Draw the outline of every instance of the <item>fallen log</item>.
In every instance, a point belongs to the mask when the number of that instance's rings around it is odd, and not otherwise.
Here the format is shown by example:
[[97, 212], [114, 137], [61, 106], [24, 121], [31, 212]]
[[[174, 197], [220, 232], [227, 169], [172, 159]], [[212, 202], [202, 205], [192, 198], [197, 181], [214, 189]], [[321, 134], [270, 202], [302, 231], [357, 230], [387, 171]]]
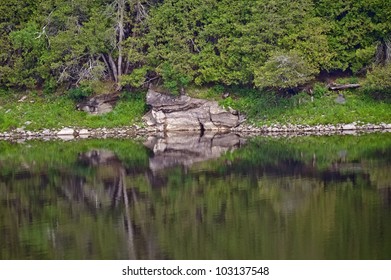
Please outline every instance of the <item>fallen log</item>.
[[359, 84], [346, 84], [342, 85], [336, 84], [332, 84], [328, 86], [329, 89], [335, 91], [340, 90], [353, 89], [361, 87], [361, 85]]

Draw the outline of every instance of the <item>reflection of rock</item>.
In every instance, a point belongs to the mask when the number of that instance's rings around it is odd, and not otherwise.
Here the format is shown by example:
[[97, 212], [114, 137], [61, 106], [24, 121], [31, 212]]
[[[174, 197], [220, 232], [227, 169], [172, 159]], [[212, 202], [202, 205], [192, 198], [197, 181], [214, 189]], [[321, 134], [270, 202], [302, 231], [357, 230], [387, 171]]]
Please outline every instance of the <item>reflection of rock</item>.
[[119, 162], [119, 161], [116, 155], [111, 151], [107, 150], [101, 150], [103, 149], [99, 150], [91, 150], [91, 151], [80, 154], [79, 155], [79, 161], [86, 164], [87, 165], [92, 166], [96, 166], [104, 164], [108, 164], [114, 162]]
[[244, 143], [244, 140], [235, 134], [206, 134], [201, 137], [197, 134], [170, 133], [165, 136], [167, 137], [152, 136], [143, 144], [154, 151], [154, 156], [150, 160], [150, 170], [155, 171], [178, 165], [189, 166], [195, 163], [217, 158], [221, 156], [224, 153], [240, 146]]
[[237, 111], [231, 110], [226, 110], [220, 107], [216, 101], [211, 101], [200, 99], [196, 99], [185, 95], [177, 96], [162, 94], [150, 89], [147, 94], [147, 104], [152, 106], [152, 110], [143, 117], [149, 126], [154, 126], [161, 131], [175, 131], [220, 130], [227, 130], [230, 128], [238, 126], [245, 119]]

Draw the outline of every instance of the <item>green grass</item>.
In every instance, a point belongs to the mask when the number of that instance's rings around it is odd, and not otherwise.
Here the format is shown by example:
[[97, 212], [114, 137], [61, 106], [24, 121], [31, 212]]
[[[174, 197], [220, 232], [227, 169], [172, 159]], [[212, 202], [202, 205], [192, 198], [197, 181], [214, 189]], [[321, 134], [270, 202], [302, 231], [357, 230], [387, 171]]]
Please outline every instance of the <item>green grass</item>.
[[[346, 104], [337, 104], [335, 100], [337, 93], [328, 91], [323, 85], [319, 84], [314, 87], [314, 98], [313, 102], [307, 93], [300, 93], [293, 96], [282, 96], [275, 93], [237, 87], [226, 88], [219, 86], [207, 88], [188, 88], [187, 93], [194, 97], [219, 101], [222, 106], [234, 108], [245, 114], [249, 123], [259, 126], [277, 124], [301, 124], [305, 125], [334, 124], [358, 122], [377, 124], [382, 122], [391, 124], [391, 102], [389, 97], [379, 99], [377, 95], [372, 97], [368, 89], [344, 91], [344, 95], [347, 100]], [[109, 128], [127, 126], [141, 122], [141, 118], [146, 111], [145, 98], [145, 92], [133, 93], [124, 92], [113, 112], [100, 116], [91, 116], [84, 112], [75, 110], [75, 103], [65, 96], [42, 96], [35, 92], [27, 94], [17, 94], [0, 91], [0, 131], [8, 131], [12, 129], [23, 127], [27, 130], [35, 131], [45, 129], [59, 128], [64, 126], [94, 128], [105, 127]], [[222, 99], [222, 92], [230, 92], [230, 97]], [[17, 101], [24, 95], [28, 97], [22, 102]]]
[[64, 126], [96, 128], [101, 127], [105, 127], [109, 128], [127, 126], [140, 122], [142, 117], [145, 112], [145, 93], [123, 93], [122, 97], [112, 112], [99, 116], [93, 116], [81, 111], [77, 111], [75, 103], [69, 99], [63, 96], [57, 97], [52, 96], [48, 97], [40, 96], [31, 92], [23, 102], [17, 102], [24, 95], [16, 94], [5, 94], [4, 92], [0, 94], [0, 131], [5, 131], [24, 126], [26, 130], [30, 130], [35, 131], [45, 129], [59, 128]]
[[388, 100], [375, 100], [368, 94], [359, 90], [347, 91], [343, 92], [346, 99], [346, 104], [337, 104], [335, 100], [338, 94], [334, 92], [327, 92], [319, 96], [315, 96], [312, 102], [310, 97], [307, 93], [302, 93], [289, 97], [283, 97], [271, 92], [261, 92], [253, 90], [249, 90], [246, 94], [239, 92], [232, 96], [219, 102], [224, 106], [229, 106], [245, 113], [249, 122], [259, 126], [275, 124], [301, 124], [305, 125], [334, 124], [358, 122], [377, 124], [382, 122], [391, 123], [391, 102]]

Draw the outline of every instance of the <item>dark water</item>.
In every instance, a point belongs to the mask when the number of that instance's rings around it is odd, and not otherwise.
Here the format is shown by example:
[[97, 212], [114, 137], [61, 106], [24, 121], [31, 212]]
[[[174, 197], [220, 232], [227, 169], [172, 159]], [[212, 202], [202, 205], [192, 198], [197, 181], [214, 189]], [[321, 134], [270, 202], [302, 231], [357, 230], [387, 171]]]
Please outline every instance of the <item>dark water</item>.
[[76, 142], [44, 141], [31, 141], [20, 144], [0, 141], [0, 259], [391, 259], [391, 133], [356, 136], [338, 136], [281, 138], [261, 137], [244, 140], [235, 135], [215, 136], [192, 136], [172, 135], [167, 138], [150, 138], [144, 141], [120, 140], [81, 140]]

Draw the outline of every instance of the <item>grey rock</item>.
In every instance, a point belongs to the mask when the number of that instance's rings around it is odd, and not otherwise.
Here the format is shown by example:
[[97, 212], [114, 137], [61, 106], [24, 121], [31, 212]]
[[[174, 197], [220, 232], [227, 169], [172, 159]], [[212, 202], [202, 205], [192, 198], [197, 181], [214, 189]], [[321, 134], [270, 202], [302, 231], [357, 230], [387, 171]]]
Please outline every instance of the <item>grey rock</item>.
[[47, 129], [46, 129], [42, 131], [42, 133], [44, 136], [48, 136], [52, 135], [51, 131]]
[[100, 115], [108, 113], [112, 111], [115, 105], [119, 98], [118, 94], [104, 94], [102, 95], [98, 95], [91, 98], [78, 104], [77, 109], [81, 110], [93, 115]]
[[335, 100], [336, 103], [341, 104], [345, 104], [346, 102], [346, 101], [345, 97], [341, 94], [339, 94], [337, 98]]
[[342, 125], [342, 130], [356, 130], [357, 126], [356, 128], [356, 125], [352, 124], [344, 124], [346, 125]]
[[81, 139], [85, 139], [89, 138], [89, 135], [85, 134], [80, 134], [79, 137]]
[[88, 135], [91, 133], [86, 129], [82, 129], [77, 133], [80, 135]]
[[57, 135], [58, 138], [64, 141], [67, 141], [74, 140], [74, 136], [72, 135]]
[[245, 120], [244, 116], [239, 114], [237, 111], [230, 109], [227, 110], [220, 107], [216, 101], [211, 101], [193, 98], [185, 95], [175, 96], [159, 93], [149, 88], [147, 95], [147, 104], [152, 106], [152, 110], [143, 117], [148, 126], [153, 127], [160, 131], [188, 131], [211, 130], [227, 130], [237, 126]]
[[74, 129], [70, 128], [64, 128], [62, 129], [55, 134], [58, 135], [71, 135], [73, 136], [75, 132]]

